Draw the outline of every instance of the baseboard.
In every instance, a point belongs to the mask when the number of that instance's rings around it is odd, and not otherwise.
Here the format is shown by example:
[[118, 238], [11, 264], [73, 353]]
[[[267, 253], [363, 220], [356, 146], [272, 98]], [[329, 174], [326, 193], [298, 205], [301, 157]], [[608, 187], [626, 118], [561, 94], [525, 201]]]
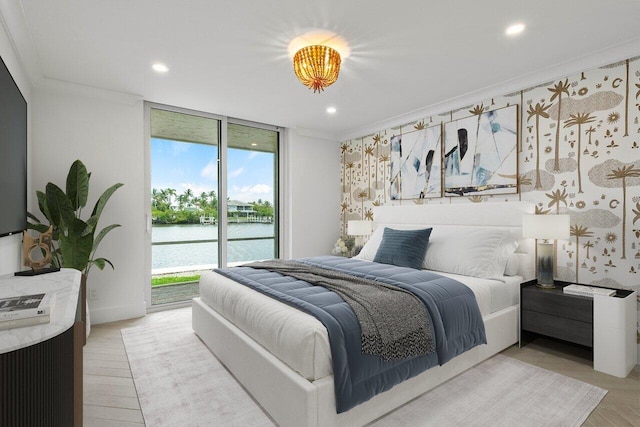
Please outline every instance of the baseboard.
[[144, 316], [146, 313], [146, 305], [144, 301], [139, 302], [141, 303], [135, 304], [102, 308], [96, 309], [90, 309], [90, 320], [93, 325], [140, 317]]

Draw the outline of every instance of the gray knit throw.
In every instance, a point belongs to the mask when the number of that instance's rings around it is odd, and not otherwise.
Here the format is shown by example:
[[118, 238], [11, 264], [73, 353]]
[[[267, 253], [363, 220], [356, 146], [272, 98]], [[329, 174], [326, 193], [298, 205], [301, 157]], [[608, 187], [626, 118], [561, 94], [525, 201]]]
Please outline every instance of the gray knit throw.
[[246, 267], [269, 270], [317, 285], [325, 287], [341, 296], [352, 308], [361, 326], [362, 353], [376, 355], [385, 360], [400, 359], [428, 354], [434, 352], [434, 342], [430, 321], [423, 303], [412, 293], [401, 288], [372, 280], [362, 278], [331, 269], [317, 267], [294, 261], [271, 260], [242, 265]]

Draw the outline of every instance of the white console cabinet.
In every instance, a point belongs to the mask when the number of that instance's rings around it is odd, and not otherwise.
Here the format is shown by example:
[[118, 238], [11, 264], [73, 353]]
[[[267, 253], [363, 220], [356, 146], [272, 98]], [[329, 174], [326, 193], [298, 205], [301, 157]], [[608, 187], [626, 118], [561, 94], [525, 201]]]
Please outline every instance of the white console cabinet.
[[626, 377], [637, 363], [636, 325], [636, 306], [637, 292], [619, 291], [615, 296], [604, 296], [598, 295], [594, 296], [593, 315], [593, 345], [594, 369], [618, 377]]
[[0, 276], [0, 298], [4, 298], [41, 293], [55, 293], [56, 301], [48, 323], [0, 331], [0, 426], [48, 426], [81, 427], [83, 423], [83, 344], [85, 332], [82, 310], [84, 303], [83, 279], [79, 270], [63, 269], [58, 272], [41, 275], [19, 277], [11, 275]]

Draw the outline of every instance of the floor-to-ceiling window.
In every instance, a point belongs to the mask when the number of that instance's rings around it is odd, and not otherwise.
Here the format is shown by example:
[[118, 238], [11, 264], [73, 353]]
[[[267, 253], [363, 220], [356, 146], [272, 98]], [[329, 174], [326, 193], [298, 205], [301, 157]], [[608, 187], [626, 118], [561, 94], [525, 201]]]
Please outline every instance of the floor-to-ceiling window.
[[202, 271], [251, 261], [278, 257], [278, 152], [280, 133], [277, 128], [180, 109], [147, 104], [150, 130], [150, 183], [151, 213], [150, 222], [151, 244], [151, 285], [147, 293], [149, 306], [186, 301], [198, 295], [198, 281]]
[[254, 125], [229, 122], [227, 128], [226, 175], [227, 197], [226, 205], [227, 217], [227, 230], [226, 261], [228, 266], [249, 261], [276, 258], [278, 245], [277, 210], [278, 203], [277, 194], [278, 148], [279, 132], [271, 129], [259, 128]]

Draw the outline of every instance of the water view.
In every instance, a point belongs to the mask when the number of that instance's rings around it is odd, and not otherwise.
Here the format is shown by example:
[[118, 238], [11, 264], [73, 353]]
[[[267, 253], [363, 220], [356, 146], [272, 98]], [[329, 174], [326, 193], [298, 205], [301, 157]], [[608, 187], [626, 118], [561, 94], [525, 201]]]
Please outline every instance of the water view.
[[[152, 229], [152, 273], [157, 274], [170, 272], [211, 268], [217, 266], [218, 256], [218, 225], [189, 224], [187, 225], [154, 225]], [[274, 224], [263, 224], [257, 223], [239, 224], [229, 223], [228, 228], [228, 253], [227, 258], [229, 264], [266, 259], [271, 259], [275, 257]], [[159, 244], [157, 243], [177, 242], [173, 244]]]

